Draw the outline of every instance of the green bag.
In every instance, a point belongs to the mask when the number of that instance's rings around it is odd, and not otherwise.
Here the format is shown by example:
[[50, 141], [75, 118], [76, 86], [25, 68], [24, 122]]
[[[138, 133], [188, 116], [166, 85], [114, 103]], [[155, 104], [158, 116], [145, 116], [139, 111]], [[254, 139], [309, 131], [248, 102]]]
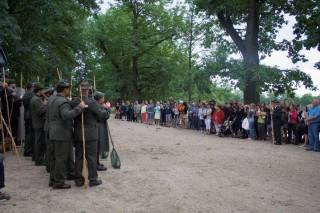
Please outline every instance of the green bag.
[[120, 158], [116, 150], [115, 149], [114, 145], [110, 131], [108, 124], [107, 122], [107, 126], [108, 134], [109, 135], [112, 146], [111, 157], [110, 155], [111, 163], [112, 167], [116, 169], [120, 169], [121, 165], [121, 163]]

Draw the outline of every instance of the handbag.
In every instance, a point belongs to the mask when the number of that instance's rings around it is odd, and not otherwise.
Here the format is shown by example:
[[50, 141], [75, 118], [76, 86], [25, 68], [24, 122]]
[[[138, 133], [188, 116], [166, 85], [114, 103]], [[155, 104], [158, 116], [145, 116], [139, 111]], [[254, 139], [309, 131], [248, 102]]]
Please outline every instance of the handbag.
[[108, 133], [112, 146], [111, 157], [110, 155], [111, 163], [112, 167], [116, 169], [120, 169], [121, 165], [120, 157], [119, 156], [116, 150], [115, 149], [111, 134], [108, 124], [107, 122], [106, 124]]
[[249, 123], [247, 118], [245, 118], [242, 123], [242, 128], [246, 130], [249, 130]]

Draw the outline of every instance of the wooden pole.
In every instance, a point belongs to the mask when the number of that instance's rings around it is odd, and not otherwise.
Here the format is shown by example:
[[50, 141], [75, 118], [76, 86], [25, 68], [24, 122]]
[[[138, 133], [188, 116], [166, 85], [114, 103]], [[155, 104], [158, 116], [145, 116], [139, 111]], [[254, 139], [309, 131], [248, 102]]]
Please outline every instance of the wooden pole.
[[20, 80], [20, 87], [23, 88], [23, 78], [22, 73], [21, 71]]
[[62, 80], [63, 76], [62, 75], [62, 71], [60, 69], [60, 80]]
[[[5, 154], [6, 152], [5, 142], [4, 131], [4, 126], [2, 122], [2, 119], [0, 119], [1, 120], [0, 124], [1, 123], [2, 139], [2, 145], [4, 152]], [[0, 106], [1, 104], [1, 97], [0, 99]], [[1, 106], [0, 108], [1, 110]]]
[[7, 131], [9, 134], [11, 138], [13, 150], [14, 150], [17, 157], [19, 163], [21, 163], [21, 158], [20, 160], [19, 152], [17, 150], [15, 142], [11, 132], [2, 115], [1, 113], [1, 118], [2, 124], [4, 124], [7, 130]]
[[71, 74], [70, 83], [70, 87], [69, 96], [71, 100], [72, 97], [72, 76]]
[[57, 67], [57, 72], [59, 81], [61, 81], [61, 76], [59, 71]]
[[37, 78], [37, 82], [41, 81], [40, 80], [38, 75]]
[[94, 77], [94, 90], [96, 90], [96, 83], [95, 74]]
[[[88, 184], [87, 167], [86, 155], [85, 148], [85, 142], [84, 125], [84, 115], [82, 111], [82, 133], [83, 149], [83, 170], [84, 182], [84, 186], [87, 190]], [[82, 103], [83, 100], [82, 91], [81, 84], [80, 86], [80, 97]]]
[[[10, 113], [9, 109], [9, 105], [7, 95], [7, 88], [4, 88], [5, 95], [6, 101], [7, 113], [8, 121], [10, 129], [11, 132], [11, 122], [9, 118], [9, 113]], [[3, 67], [3, 87], [4, 87], [6, 82], [5, 81], [5, 72]]]

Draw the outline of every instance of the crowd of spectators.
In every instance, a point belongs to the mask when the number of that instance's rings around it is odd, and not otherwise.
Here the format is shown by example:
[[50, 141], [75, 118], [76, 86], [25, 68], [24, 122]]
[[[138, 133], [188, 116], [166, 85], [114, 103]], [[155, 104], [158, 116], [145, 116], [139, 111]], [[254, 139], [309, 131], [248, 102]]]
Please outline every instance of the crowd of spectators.
[[[229, 135], [233, 137], [247, 140], [272, 141], [277, 145], [281, 145], [282, 143], [300, 145], [308, 150], [319, 151], [319, 145], [320, 106], [318, 100], [314, 100], [312, 105], [303, 107], [293, 103], [273, 101], [276, 102], [267, 105], [263, 103], [244, 105], [235, 101], [223, 102], [219, 104], [215, 101], [193, 101], [185, 102], [181, 100], [175, 101], [171, 96], [166, 102], [158, 101], [154, 104], [153, 100], [130, 103], [130, 101], [123, 101], [115, 105], [115, 118], [132, 122], [141, 123], [147, 125], [152, 125], [194, 130], [207, 135], [214, 134], [218, 136], [222, 136]], [[281, 133], [281, 142], [274, 138], [275, 133], [273, 133], [276, 127], [272, 125], [272, 119], [279, 120], [279, 126]], [[273, 113], [278, 104], [280, 114], [278, 117]], [[311, 130], [313, 138], [307, 138]], [[312, 140], [312, 147], [307, 145]], [[311, 112], [308, 110], [311, 106]]]

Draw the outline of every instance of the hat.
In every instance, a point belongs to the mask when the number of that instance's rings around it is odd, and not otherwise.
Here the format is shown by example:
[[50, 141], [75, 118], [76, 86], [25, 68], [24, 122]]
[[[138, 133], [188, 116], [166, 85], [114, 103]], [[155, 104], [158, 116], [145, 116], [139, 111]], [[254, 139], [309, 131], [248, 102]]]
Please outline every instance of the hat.
[[83, 80], [79, 85], [78, 87], [78, 91], [81, 87], [81, 91], [84, 92], [85, 90], [85, 92], [89, 91], [90, 87], [89, 82], [87, 80]]
[[16, 83], [15, 79], [9, 79], [9, 84], [15, 84]]
[[100, 98], [104, 97], [104, 93], [97, 91], [94, 93], [94, 99], [97, 100], [102, 99]]
[[50, 93], [54, 91], [54, 88], [52, 87], [47, 87], [44, 92], [46, 94]]
[[276, 100], [271, 101], [274, 103], [281, 103], [279, 101], [275, 99]]
[[68, 88], [71, 86], [65, 81], [60, 81], [57, 83], [57, 87], [62, 88]]
[[33, 87], [34, 87], [34, 83], [32, 82], [28, 82], [27, 85], [27, 89], [29, 89]]
[[36, 82], [34, 85], [34, 90], [39, 90], [44, 89], [44, 87], [40, 82]]

